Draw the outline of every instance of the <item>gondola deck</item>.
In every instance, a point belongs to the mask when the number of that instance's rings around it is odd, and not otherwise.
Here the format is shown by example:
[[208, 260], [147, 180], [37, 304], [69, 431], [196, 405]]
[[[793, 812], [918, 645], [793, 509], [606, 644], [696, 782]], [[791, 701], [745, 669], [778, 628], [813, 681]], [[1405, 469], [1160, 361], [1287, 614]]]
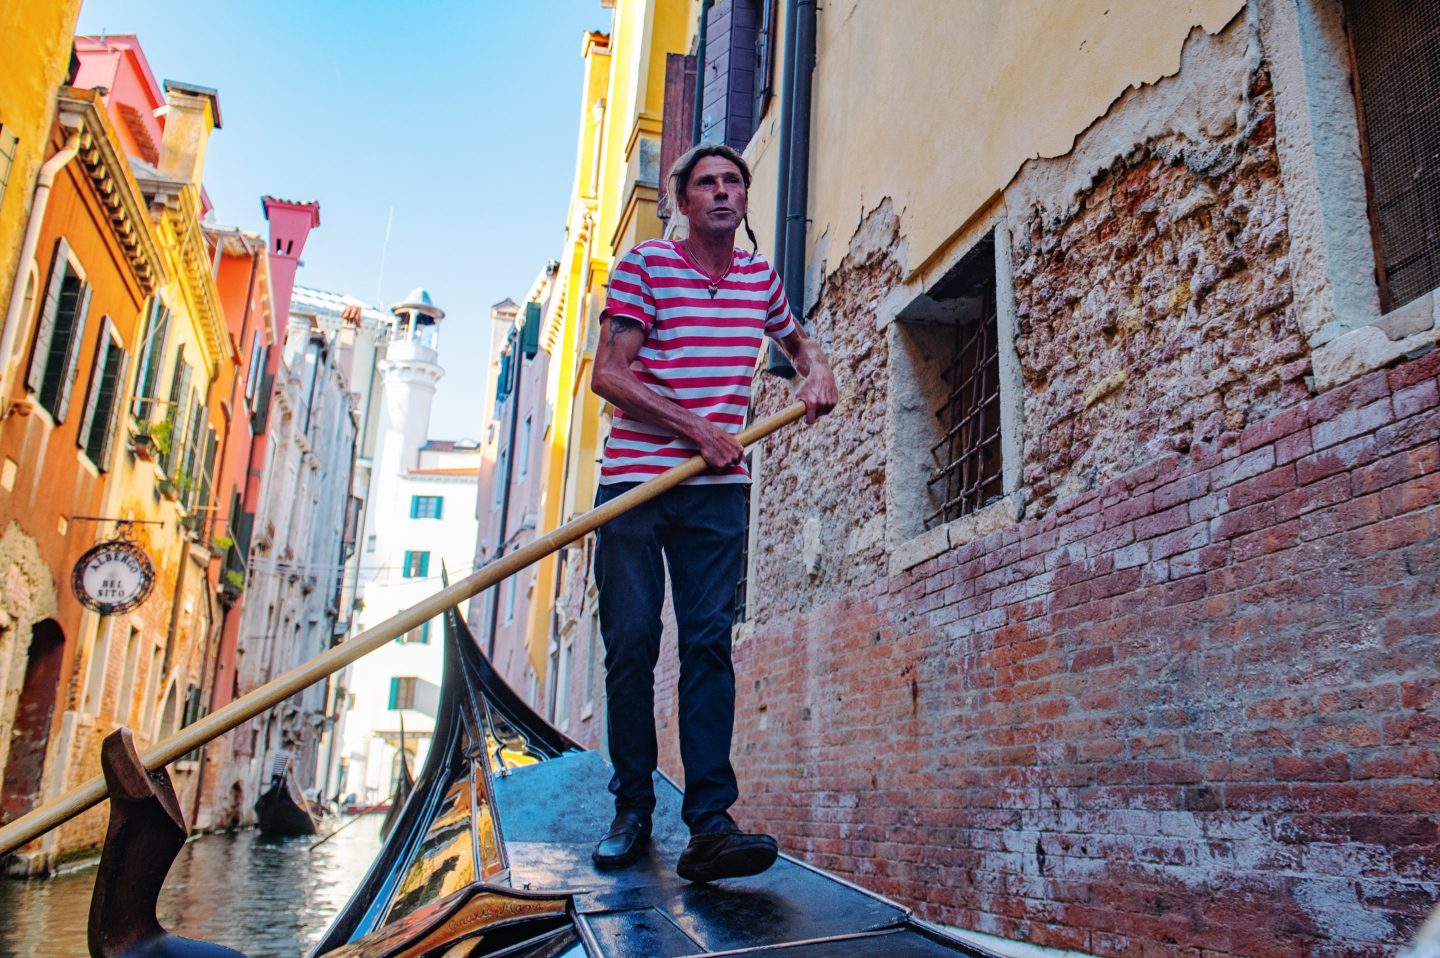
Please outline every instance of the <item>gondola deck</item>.
[[[680, 791], [658, 774], [654, 835], [647, 855], [627, 870], [599, 871], [589, 861], [593, 844], [610, 822], [609, 767], [598, 754], [582, 750], [525, 705], [491, 669], [456, 611], [446, 614], [446, 674], [437, 724], [426, 766], [370, 873], [315, 952], [367, 958], [420, 955], [566, 958], [782, 955], [793, 958], [869, 956], [904, 958], [956, 955], [985, 958], [987, 954], [915, 919], [906, 909], [786, 855], [762, 875], [701, 885], [678, 878], [673, 867], [689, 836], [680, 819]], [[438, 927], [457, 928], [441, 948], [434, 943]], [[424, 942], [396, 931], [406, 927], [426, 929]]]

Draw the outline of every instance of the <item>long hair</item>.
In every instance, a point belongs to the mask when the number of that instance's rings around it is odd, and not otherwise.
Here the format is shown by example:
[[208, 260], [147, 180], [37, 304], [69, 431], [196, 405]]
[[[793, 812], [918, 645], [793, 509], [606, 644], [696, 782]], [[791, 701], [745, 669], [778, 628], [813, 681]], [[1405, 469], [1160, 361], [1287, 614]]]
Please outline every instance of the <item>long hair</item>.
[[[718, 157], [733, 163], [738, 169], [747, 192], [753, 179], [749, 166], [738, 151], [724, 143], [703, 143], [693, 147], [676, 160], [667, 176], [667, 191], [678, 207], [679, 198], [683, 196], [695, 167], [701, 159], [708, 157]], [[743, 222], [745, 231], [752, 245], [752, 251], [758, 251], [758, 242], [748, 222], [748, 196], [747, 209]]]

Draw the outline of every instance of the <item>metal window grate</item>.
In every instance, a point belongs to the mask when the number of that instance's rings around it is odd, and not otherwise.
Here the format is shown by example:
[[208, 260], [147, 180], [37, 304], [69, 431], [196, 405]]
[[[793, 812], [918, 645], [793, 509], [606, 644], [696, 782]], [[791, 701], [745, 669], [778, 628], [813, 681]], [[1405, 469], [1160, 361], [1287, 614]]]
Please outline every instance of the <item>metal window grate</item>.
[[1440, 286], [1440, 3], [1435, 0], [1346, 0], [1346, 18], [1354, 56], [1373, 223], [1378, 251], [1378, 268], [1383, 308], [1388, 311]]
[[984, 286], [981, 312], [974, 322], [955, 324], [954, 354], [942, 377], [950, 390], [936, 413], [944, 430], [941, 440], [930, 447], [936, 464], [928, 483], [937, 508], [926, 521], [926, 529], [966, 516], [1003, 495], [998, 349], [995, 290], [993, 280]]

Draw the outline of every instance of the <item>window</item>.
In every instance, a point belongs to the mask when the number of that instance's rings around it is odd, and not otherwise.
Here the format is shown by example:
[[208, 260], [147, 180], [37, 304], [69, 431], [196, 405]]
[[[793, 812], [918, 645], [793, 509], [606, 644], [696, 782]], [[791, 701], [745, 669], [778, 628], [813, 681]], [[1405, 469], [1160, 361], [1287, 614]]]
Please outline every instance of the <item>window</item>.
[[368, 535], [366, 542], [366, 548], [365, 550], [367, 554], [376, 552], [377, 542], [377, 535]]
[[587, 642], [587, 653], [583, 689], [584, 706], [587, 713], [593, 708], [595, 677], [597, 666], [600, 633], [598, 608], [592, 610], [589, 622]]
[[424, 578], [428, 576], [428, 566], [430, 554], [428, 551], [405, 551], [403, 577], [408, 578]]
[[27, 388], [36, 394], [38, 403], [49, 411], [57, 423], [63, 422], [66, 417], [77, 372], [81, 345], [88, 313], [91, 291], [65, 240], [57, 240], [49, 278], [41, 306], [26, 384]]
[[133, 708], [132, 697], [137, 676], [141, 639], [139, 629], [130, 628], [118, 701], [116, 706], [115, 715], [118, 722], [124, 725], [130, 725]]
[[88, 714], [99, 714], [104, 694], [104, 683], [108, 668], [109, 644], [109, 627], [112, 620], [109, 616], [101, 616], [97, 620], [95, 637], [92, 641], [82, 708]]
[[740, 151], [748, 144], [773, 91], [776, 6], [775, 0], [719, 0], [710, 8], [702, 80], [703, 84], [701, 130], [701, 142], [724, 142]]
[[159, 423], [156, 434], [156, 443], [161, 453], [160, 464], [167, 476], [171, 477], [183, 446], [183, 439], [187, 425], [187, 415], [188, 407], [183, 404], [183, 399], [190, 391], [192, 371], [185, 359], [184, 344], [178, 349], [172, 369], [168, 397], [162, 416], [152, 415]]
[[947, 363], [941, 373], [945, 388], [935, 411], [943, 434], [929, 448], [935, 466], [928, 483], [934, 512], [926, 519], [927, 528], [946, 523], [975, 511], [1002, 495], [996, 296], [992, 242], [990, 252], [976, 250], [950, 290], [962, 307], [948, 331]]
[[1432, 69], [1419, 69], [1416, 65], [1440, 63], [1440, 5], [1409, 0], [1345, 0], [1346, 26], [1352, 48], [1373, 235], [1377, 251], [1377, 271], [1382, 311], [1389, 311], [1440, 287], [1440, 85]]
[[429, 640], [430, 622], [427, 622], [402, 634], [397, 640], [402, 644], [429, 644]]
[[555, 696], [553, 707], [555, 724], [562, 729], [568, 727], [570, 708], [570, 675], [573, 645], [569, 637], [562, 639], [558, 653]]
[[259, 391], [260, 381], [263, 377], [267, 352], [267, 348], [264, 343], [262, 331], [257, 329], [253, 334], [251, 348], [245, 381], [245, 399], [247, 406], [253, 413], [256, 409], [256, 399]]
[[157, 646], [152, 648], [144, 692], [141, 702], [141, 730], [148, 735], [154, 728], [156, 717], [154, 708], [162, 664], [161, 649]]
[[434, 716], [438, 707], [439, 690], [436, 685], [414, 676], [398, 676], [391, 679], [388, 706], [389, 710], [411, 710]]
[[[894, 529], [901, 542], [959, 520], [1000, 501], [1018, 478], [1006, 472], [1005, 431], [1010, 415], [1004, 403], [1018, 403], [1017, 391], [1001, 374], [1017, 369], [1012, 334], [1004, 337], [997, 278], [1002, 271], [994, 231], [975, 242], [931, 287], [899, 311], [892, 336], [892, 404], [896, 418], [887, 449], [888, 461], [897, 465], [888, 479], [899, 503]], [[1003, 308], [1005, 329], [1013, 323], [1007, 300]]]
[[124, 381], [127, 356], [114, 325], [108, 316], [103, 321], [81, 421], [76, 440], [91, 461], [102, 471], [106, 469], [116, 425], [118, 401]]
[[503, 491], [507, 478], [508, 450], [501, 448], [498, 458], [494, 484], [494, 504], [497, 508], [502, 505]]
[[523, 424], [520, 452], [519, 474], [523, 479], [528, 473], [528, 463], [530, 458], [533, 414], [527, 414]]
[[416, 495], [412, 497], [410, 518], [424, 518], [441, 519], [443, 512], [443, 496], [424, 496]]
[[508, 624], [514, 620], [516, 592], [516, 577], [512, 576], [506, 580], [506, 600], [504, 621]]
[[136, 383], [136, 393], [132, 413], [138, 420], [157, 420], [165, 418], [165, 408], [157, 408], [159, 380], [163, 365], [166, 342], [171, 316], [157, 295], [150, 300], [146, 321], [146, 329], [141, 348], [140, 367]]

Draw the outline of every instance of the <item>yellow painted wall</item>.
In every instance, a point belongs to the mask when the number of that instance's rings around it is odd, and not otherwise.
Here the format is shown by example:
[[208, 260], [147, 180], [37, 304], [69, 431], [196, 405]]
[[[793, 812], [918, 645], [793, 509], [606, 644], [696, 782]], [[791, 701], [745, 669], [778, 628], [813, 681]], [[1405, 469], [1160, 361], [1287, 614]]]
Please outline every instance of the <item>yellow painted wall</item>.
[[[809, 249], [828, 229], [832, 248], [843, 250], [863, 217], [889, 196], [900, 216], [902, 236], [908, 241], [907, 273], [917, 268], [1009, 183], [1026, 159], [1067, 154], [1077, 135], [1099, 118], [1128, 87], [1154, 81], [1177, 70], [1184, 41], [1194, 26], [1216, 33], [1244, 8], [1244, 0], [1007, 0], [1002, 4], [965, 0], [831, 0], [818, 19], [813, 111]], [[758, 169], [751, 195], [752, 222], [767, 249], [773, 236], [776, 109], [771, 109], [747, 152]]]
[[[658, 152], [667, 53], [688, 52], [694, 21], [693, 4], [661, 0], [618, 0], [608, 49], [587, 36], [582, 46], [585, 63], [576, 163], [566, 243], [556, 281], [563, 284], [548, 386], [553, 421], [546, 441], [541, 529], [551, 530], [593, 501], [597, 473], [593, 467], [601, 405], [588, 390], [587, 327], [595, 322], [591, 312], [601, 302], [611, 260], [640, 241], [661, 235], [654, 187], [641, 183], [641, 140], [650, 139]], [[538, 565], [526, 646], [537, 676], [545, 676], [553, 613], [557, 560], [553, 556]]]
[[81, 4], [79, 0], [50, 0], [46, 2], [11, 2], [0, 4], [0, 127], [18, 137], [15, 157], [0, 204], [0, 316], [8, 304], [36, 177], [46, 157], [49, 134], [54, 120], [57, 88], [63, 83], [68, 69], [72, 37]]

